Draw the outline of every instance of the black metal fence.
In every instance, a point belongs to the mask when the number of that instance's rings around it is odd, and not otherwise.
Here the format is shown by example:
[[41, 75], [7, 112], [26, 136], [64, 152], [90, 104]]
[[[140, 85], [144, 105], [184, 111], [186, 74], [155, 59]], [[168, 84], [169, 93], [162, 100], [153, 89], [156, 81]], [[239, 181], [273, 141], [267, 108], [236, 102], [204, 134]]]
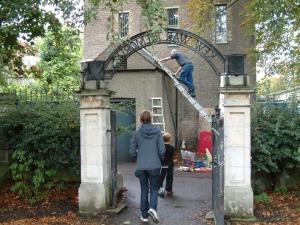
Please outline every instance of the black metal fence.
[[213, 145], [212, 158], [213, 165], [212, 174], [212, 203], [214, 216], [214, 220], [216, 225], [224, 225], [224, 138], [223, 119], [220, 118], [220, 110], [216, 108], [216, 115], [213, 116], [212, 127], [212, 141]]
[[16, 105], [18, 105], [24, 103], [34, 103], [39, 102], [50, 103], [71, 102], [71, 101], [76, 102], [80, 101], [79, 100], [74, 91], [67, 91], [60, 88], [53, 89], [35, 88], [30, 89], [28, 88], [29, 89], [8, 90], [4, 92], [3, 93], [15, 95], [16, 97]]

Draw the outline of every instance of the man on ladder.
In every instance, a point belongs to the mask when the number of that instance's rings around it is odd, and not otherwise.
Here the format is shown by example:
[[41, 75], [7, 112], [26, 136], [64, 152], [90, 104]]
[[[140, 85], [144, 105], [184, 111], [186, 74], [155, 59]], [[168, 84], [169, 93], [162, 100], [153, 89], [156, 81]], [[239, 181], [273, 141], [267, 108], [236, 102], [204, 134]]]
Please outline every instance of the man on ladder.
[[188, 90], [188, 92], [193, 98], [196, 97], [195, 92], [195, 88], [193, 84], [193, 66], [192, 62], [188, 59], [188, 57], [183, 54], [179, 52], [175, 49], [173, 49], [170, 56], [159, 60], [159, 62], [167, 61], [173, 59], [175, 59], [180, 66], [180, 67], [174, 75], [178, 78], [178, 74], [180, 71], [180, 75], [178, 79], [180, 82], [187, 86]]

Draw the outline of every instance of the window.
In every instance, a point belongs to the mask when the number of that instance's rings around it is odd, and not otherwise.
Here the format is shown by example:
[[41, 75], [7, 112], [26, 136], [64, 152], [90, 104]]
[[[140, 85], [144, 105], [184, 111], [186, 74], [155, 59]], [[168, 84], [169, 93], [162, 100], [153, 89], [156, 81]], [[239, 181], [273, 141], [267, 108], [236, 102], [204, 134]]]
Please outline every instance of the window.
[[166, 11], [167, 11], [168, 27], [171, 28], [178, 28], [179, 26], [179, 21], [178, 8], [167, 8]]
[[119, 33], [121, 37], [125, 37], [129, 35], [129, 12], [121, 12], [123, 13], [119, 13]]
[[215, 42], [218, 43], [227, 43], [227, 6], [225, 5], [217, 5], [215, 6], [216, 18], [216, 22], [215, 27], [216, 25], [215, 32]]

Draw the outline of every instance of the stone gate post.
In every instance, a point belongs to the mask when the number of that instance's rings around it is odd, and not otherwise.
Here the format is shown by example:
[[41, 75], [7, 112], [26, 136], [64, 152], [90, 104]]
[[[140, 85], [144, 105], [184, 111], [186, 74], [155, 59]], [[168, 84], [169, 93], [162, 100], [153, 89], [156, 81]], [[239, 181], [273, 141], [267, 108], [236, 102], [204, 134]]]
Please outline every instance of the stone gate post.
[[94, 90], [83, 90], [79, 93], [80, 101], [80, 116], [81, 166], [81, 183], [79, 189], [79, 212], [83, 214], [96, 214], [99, 210], [107, 208], [111, 203], [111, 156], [110, 109], [110, 96], [112, 92], [104, 88], [100, 89]]
[[220, 89], [221, 94], [224, 94], [224, 100], [223, 104], [224, 108], [224, 157], [225, 161], [224, 188], [224, 200], [225, 214], [230, 216], [241, 217], [253, 217], [253, 192], [251, 186], [251, 157], [250, 114], [250, 96], [254, 91], [246, 87], [228, 87]]

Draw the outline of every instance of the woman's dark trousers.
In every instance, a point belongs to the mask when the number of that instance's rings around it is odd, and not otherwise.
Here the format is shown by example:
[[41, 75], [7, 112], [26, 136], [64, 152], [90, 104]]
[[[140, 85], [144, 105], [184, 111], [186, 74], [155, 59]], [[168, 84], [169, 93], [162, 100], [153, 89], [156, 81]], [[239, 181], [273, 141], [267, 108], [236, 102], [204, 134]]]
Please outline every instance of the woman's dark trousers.
[[[152, 208], [156, 211], [157, 211], [158, 191], [159, 185], [158, 187], [159, 177], [159, 169], [155, 169], [157, 170], [137, 170], [135, 174], [139, 178], [141, 190], [141, 200], [140, 198], [141, 204], [141, 211], [143, 218], [147, 218], [148, 216], [148, 211], [151, 207]], [[149, 187], [150, 189], [150, 203], [149, 200], [148, 194], [149, 192]]]

